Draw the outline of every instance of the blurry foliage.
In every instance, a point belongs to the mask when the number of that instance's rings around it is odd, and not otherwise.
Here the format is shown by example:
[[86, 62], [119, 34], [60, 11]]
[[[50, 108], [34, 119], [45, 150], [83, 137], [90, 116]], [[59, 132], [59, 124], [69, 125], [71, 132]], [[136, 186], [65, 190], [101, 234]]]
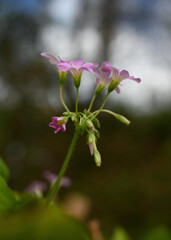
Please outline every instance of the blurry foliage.
[[157, 227], [156, 227], [150, 230], [146, 233], [144, 235], [142, 238], [142, 240], [170, 240], [171, 238], [171, 231], [165, 226], [159, 226]]
[[87, 229], [80, 222], [73, 218], [67, 216], [54, 206], [46, 209], [37, 208], [17, 214], [11, 216], [5, 219], [0, 219], [0, 239], [6, 240], [11, 239], [15, 240], [24, 239], [31, 239], [35, 240], [39, 239], [44, 240], [55, 239], [66, 240], [70, 239], [77, 240], [90, 240], [90, 235]]
[[11, 190], [7, 185], [7, 184], [2, 176], [0, 176], [0, 214], [8, 213], [8, 212], [12, 211], [13, 207], [14, 209], [15, 203], [15, 198], [14, 194]]
[[129, 236], [126, 231], [122, 228], [120, 227], [116, 227], [114, 230], [113, 234], [111, 238], [111, 240], [131, 240]]
[[1, 176], [7, 181], [9, 179], [9, 175], [10, 175], [8, 167], [6, 165], [2, 159], [1, 157], [0, 160], [0, 176]]
[[78, 221], [73, 218], [69, 217], [57, 208], [55, 205], [50, 207], [42, 207], [44, 202], [43, 199], [36, 199], [36, 196], [28, 193], [15, 193], [8, 187], [6, 182], [4, 178], [7, 168], [3, 162], [1, 159], [1, 165], [6, 167], [6, 168], [1, 168], [0, 183], [0, 239], [6, 240], [7, 239], [46, 239], [54, 239], [58, 238], [62, 240], [74, 239], [75, 240], [86, 240], [91, 239], [88, 230]]

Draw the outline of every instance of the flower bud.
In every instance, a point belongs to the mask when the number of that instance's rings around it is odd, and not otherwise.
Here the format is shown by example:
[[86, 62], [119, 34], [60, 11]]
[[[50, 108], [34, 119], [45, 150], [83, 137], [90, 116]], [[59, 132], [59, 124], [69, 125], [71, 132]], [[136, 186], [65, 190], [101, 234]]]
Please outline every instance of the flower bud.
[[91, 120], [89, 118], [86, 122], [89, 128], [92, 128], [90, 129], [94, 131], [95, 129], [95, 128]]
[[96, 165], [96, 166], [100, 167], [101, 165], [101, 156], [98, 150], [94, 150], [94, 157]]
[[116, 119], [122, 122], [127, 125], [130, 125], [130, 121], [126, 118], [123, 116], [119, 114], [114, 113], [113, 115], [114, 115]]
[[89, 133], [87, 138], [87, 142], [89, 146], [91, 156], [92, 154], [93, 156], [94, 150], [95, 148], [96, 150], [96, 138], [94, 134], [93, 133]]

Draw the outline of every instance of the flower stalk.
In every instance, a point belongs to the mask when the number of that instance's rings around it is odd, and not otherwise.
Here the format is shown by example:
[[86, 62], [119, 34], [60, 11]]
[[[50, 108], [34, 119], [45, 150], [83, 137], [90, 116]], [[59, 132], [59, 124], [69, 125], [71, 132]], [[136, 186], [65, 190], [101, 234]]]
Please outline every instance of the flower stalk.
[[76, 88], [77, 93], [76, 96], [76, 103], [75, 110], [77, 114], [78, 111], [78, 106], [79, 92], [79, 88]]
[[94, 95], [90, 103], [88, 110], [88, 112], [90, 112], [93, 104], [96, 97], [96, 95]]
[[63, 98], [63, 86], [64, 85], [60, 86], [60, 98], [63, 105], [67, 112], [71, 112], [70, 111], [65, 103], [65, 102]]
[[91, 121], [92, 120], [98, 115], [99, 115], [99, 114], [102, 110], [105, 104], [110, 93], [108, 92], [106, 95], [104, 100], [99, 110], [96, 111], [95, 115], [93, 114], [89, 115], [91, 116], [92, 115]]
[[52, 188], [50, 190], [49, 194], [48, 194], [46, 203], [47, 205], [50, 204], [53, 199], [54, 199], [58, 192], [60, 183], [62, 178], [63, 177], [68, 165], [70, 160], [76, 143], [79, 135], [79, 130], [75, 130], [75, 132], [72, 140], [67, 154], [61, 169], [59, 173], [58, 177]]

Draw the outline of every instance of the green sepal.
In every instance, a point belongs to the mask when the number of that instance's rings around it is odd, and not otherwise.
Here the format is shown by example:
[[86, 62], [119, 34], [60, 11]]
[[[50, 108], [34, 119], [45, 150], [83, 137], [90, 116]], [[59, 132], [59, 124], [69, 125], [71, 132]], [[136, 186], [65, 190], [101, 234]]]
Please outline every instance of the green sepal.
[[92, 129], [94, 132], [95, 128], [93, 122], [89, 119], [86, 120], [86, 126], [87, 124], [88, 128]]
[[66, 80], [66, 79], [68, 72], [67, 71], [65, 72], [61, 71], [58, 67], [59, 79], [60, 86], [63, 86]]
[[106, 85], [101, 82], [99, 83], [98, 84], [95, 90], [95, 96], [97, 96], [103, 91], [106, 86]]
[[92, 122], [93, 122], [94, 125], [98, 128], [100, 128], [100, 122], [97, 118], [93, 118]]
[[88, 145], [90, 143], [96, 142], [96, 137], [94, 133], [94, 131], [89, 131], [87, 137], [87, 141]]
[[73, 112], [71, 115], [71, 119], [74, 123], [77, 119], [76, 116]]
[[100, 138], [100, 134], [98, 130], [96, 129], [95, 128], [94, 132], [96, 136], [96, 137]]
[[120, 82], [115, 79], [112, 79], [112, 80], [108, 88], [108, 92], [110, 93], [111, 92], [118, 86], [119, 83]]
[[81, 81], [81, 78], [82, 74], [80, 73], [76, 73], [78, 74], [71, 74], [73, 75], [73, 79], [75, 87], [78, 89], [80, 85]]
[[64, 116], [68, 116], [72, 114], [68, 112], [64, 112], [63, 114]]

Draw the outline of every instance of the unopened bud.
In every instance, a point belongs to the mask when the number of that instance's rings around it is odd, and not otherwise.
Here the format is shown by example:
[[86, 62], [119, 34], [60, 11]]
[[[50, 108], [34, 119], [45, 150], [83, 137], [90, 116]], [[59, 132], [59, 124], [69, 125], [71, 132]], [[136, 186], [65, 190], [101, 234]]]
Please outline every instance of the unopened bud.
[[88, 127], [92, 129], [94, 132], [95, 129], [93, 124], [91, 120], [89, 119], [85, 122], [87, 122]]
[[101, 156], [98, 150], [94, 150], [94, 157], [96, 165], [96, 166], [100, 167], [101, 165]]
[[94, 144], [93, 143], [89, 143], [90, 154], [93, 155], [94, 151]]
[[96, 147], [96, 138], [94, 134], [93, 133], [89, 133], [87, 138], [87, 142], [89, 146], [91, 156], [92, 154], [93, 156], [94, 150]]
[[120, 121], [127, 125], [130, 125], [130, 121], [126, 118], [123, 116], [119, 114], [114, 113], [115, 118]]

